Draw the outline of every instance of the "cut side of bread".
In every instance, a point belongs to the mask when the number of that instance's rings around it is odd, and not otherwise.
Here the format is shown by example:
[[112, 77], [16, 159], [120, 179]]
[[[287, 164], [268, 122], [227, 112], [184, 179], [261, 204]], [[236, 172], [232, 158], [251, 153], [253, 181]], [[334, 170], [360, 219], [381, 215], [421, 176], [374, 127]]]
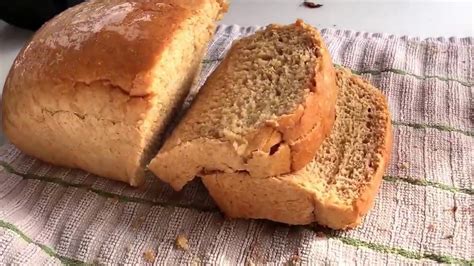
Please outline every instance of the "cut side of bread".
[[144, 167], [156, 153], [161, 134], [187, 94], [200, 66], [201, 60], [215, 27], [215, 23], [226, 9], [224, 0], [194, 0], [190, 1], [152, 0], [91, 0], [70, 8], [45, 24], [19, 54], [12, 67], [5, 83], [3, 99], [3, 128], [10, 141], [24, 152], [45, 161], [58, 165], [82, 169], [95, 174], [128, 183], [134, 187], [144, 182]]
[[307, 224], [315, 222], [334, 229], [352, 228], [360, 223], [362, 218], [372, 206], [390, 157], [392, 142], [392, 132], [390, 116], [386, 100], [380, 91], [365, 81], [345, 70], [337, 70], [337, 81], [340, 91], [336, 107], [336, 120], [332, 132], [319, 149], [314, 158], [306, 167], [295, 173], [265, 178], [254, 178], [245, 173], [213, 173], [202, 177], [203, 182], [218, 205], [225, 214], [233, 218], [249, 218], [266, 219], [289, 224]]
[[148, 166], [159, 178], [168, 183], [175, 189], [179, 190], [197, 175], [201, 175], [211, 172], [234, 173], [243, 171], [254, 177], [265, 177], [292, 172], [302, 168], [312, 159], [316, 150], [329, 133], [334, 122], [336, 101], [338, 90], [335, 80], [335, 73], [329, 53], [318, 31], [300, 21], [287, 26], [271, 25], [253, 35], [236, 41], [221, 64], [208, 79], [182, 120], [174, 130], [157, 155]]

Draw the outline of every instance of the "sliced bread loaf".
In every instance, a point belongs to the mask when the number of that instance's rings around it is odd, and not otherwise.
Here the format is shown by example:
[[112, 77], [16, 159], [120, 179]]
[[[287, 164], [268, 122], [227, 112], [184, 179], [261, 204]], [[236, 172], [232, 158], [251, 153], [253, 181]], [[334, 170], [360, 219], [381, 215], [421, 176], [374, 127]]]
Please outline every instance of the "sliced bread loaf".
[[174, 189], [179, 190], [195, 176], [215, 171], [229, 173], [245, 171], [252, 177], [264, 177], [287, 173], [300, 169], [312, 159], [317, 148], [329, 133], [334, 121], [336, 100], [338, 91], [335, 80], [335, 72], [327, 49], [318, 31], [301, 21], [285, 26], [272, 25], [263, 30], [235, 42], [225, 59], [204, 85], [189, 110], [160, 151], [148, 167], [162, 180], [172, 185]]
[[241, 218], [261, 218], [291, 224], [308, 224], [314, 222], [336, 229], [341, 229], [353, 227], [360, 223], [362, 216], [371, 208], [390, 156], [392, 141], [391, 121], [386, 100], [380, 91], [358, 77], [345, 70], [337, 70], [337, 83], [341, 90], [337, 102], [335, 124], [330, 136], [324, 141], [313, 160], [304, 168], [296, 173], [266, 178], [254, 178], [245, 173], [216, 173], [203, 176], [202, 180], [219, 207], [230, 217]]
[[5, 83], [2, 106], [3, 110], [3, 128], [10, 141], [24, 152], [53, 164], [83, 169], [95, 174], [129, 183], [134, 186], [143, 182], [144, 166], [156, 152], [156, 144], [175, 110], [179, 109], [199, 68], [202, 56], [214, 31], [215, 23], [226, 9], [225, 0], [90, 0], [64, 11], [41, 28], [19, 54], [12, 67]]

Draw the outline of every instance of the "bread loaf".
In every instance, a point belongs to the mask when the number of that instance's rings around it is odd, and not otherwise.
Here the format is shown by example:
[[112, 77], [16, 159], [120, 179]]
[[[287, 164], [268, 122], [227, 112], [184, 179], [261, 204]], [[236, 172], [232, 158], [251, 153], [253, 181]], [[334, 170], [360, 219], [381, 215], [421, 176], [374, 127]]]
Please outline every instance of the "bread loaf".
[[337, 70], [337, 81], [341, 91], [337, 100], [335, 124], [330, 136], [324, 141], [314, 158], [306, 167], [294, 173], [266, 178], [254, 178], [245, 173], [216, 173], [205, 175], [202, 179], [209, 192], [224, 213], [233, 218], [251, 218], [266, 219], [291, 224], [308, 224], [314, 222], [336, 229], [344, 229], [356, 226], [372, 205], [389, 160], [392, 142], [391, 122], [386, 100], [380, 91], [358, 77], [345, 70]]
[[244, 171], [253, 177], [264, 177], [292, 172], [302, 168], [312, 159], [317, 148], [329, 133], [334, 121], [336, 99], [338, 90], [335, 81], [335, 72], [327, 49], [318, 31], [300, 21], [287, 26], [272, 25], [263, 30], [235, 42], [226, 57], [214, 73], [208, 79], [190, 108], [157, 155], [148, 166], [159, 178], [168, 183], [175, 189], [179, 190], [196, 175], [214, 172], [234, 173]]
[[3, 128], [10, 141], [24, 152], [53, 164], [83, 169], [95, 174], [121, 181], [137, 186], [143, 182], [144, 166], [156, 152], [156, 146], [167, 123], [186, 95], [200, 64], [202, 56], [214, 30], [215, 22], [227, 8], [223, 0], [93, 0], [85, 2], [67, 10], [45, 24], [19, 54], [10, 71], [5, 84], [3, 99]]

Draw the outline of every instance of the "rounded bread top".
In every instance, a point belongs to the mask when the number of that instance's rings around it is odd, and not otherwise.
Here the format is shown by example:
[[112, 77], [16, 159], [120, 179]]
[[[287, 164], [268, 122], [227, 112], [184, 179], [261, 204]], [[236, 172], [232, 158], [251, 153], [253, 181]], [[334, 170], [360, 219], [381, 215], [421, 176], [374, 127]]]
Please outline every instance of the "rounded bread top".
[[176, 1], [168, 0], [106, 0], [102, 1], [88, 1], [68, 9], [43, 25], [19, 54], [13, 65], [6, 83], [5, 87], [37, 87], [45, 83], [51, 84], [70, 81], [88, 84], [98, 81], [120, 88], [124, 92], [132, 96], [143, 96], [153, 93], [158, 89], [157, 83], [153, 81], [153, 67], [180, 28], [184, 21], [197, 15], [206, 16], [216, 15], [211, 12], [213, 5], [219, 5], [223, 12], [225, 8], [225, 2], [218, 0], [180, 0]]

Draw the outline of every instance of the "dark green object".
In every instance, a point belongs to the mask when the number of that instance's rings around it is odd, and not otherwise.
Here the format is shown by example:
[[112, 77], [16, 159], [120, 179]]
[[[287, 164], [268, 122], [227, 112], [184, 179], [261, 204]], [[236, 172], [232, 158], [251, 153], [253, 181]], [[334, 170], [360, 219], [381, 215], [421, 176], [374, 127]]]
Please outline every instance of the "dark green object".
[[1, 19], [10, 24], [23, 28], [34, 30], [38, 29], [41, 25], [64, 10], [79, 3], [83, 2], [83, 0], [0, 0], [0, 19]]

